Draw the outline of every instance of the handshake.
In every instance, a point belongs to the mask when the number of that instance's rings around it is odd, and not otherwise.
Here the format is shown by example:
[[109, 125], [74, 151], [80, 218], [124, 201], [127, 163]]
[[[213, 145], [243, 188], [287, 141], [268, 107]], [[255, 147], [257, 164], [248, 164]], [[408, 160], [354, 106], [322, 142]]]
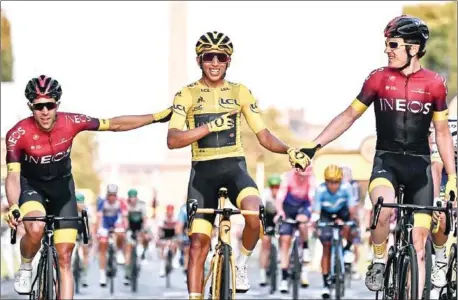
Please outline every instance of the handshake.
[[310, 164], [312, 159], [316, 152], [321, 146], [322, 145], [317, 144], [314, 142], [310, 142], [305, 145], [305, 147], [299, 149], [297, 148], [288, 148], [287, 152], [289, 156], [289, 160], [292, 167], [299, 171], [302, 171], [306, 169]]

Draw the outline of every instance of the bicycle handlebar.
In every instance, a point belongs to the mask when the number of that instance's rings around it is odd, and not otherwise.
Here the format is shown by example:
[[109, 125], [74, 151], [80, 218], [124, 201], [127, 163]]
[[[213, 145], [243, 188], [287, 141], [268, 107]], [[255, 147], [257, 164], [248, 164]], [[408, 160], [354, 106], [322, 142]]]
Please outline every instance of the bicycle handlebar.
[[[21, 222], [43, 222], [47, 224], [54, 224], [59, 221], [80, 221], [84, 224], [83, 231], [83, 243], [88, 244], [89, 229], [87, 211], [82, 209], [81, 217], [77, 216], [78, 217], [57, 217], [53, 215], [40, 216], [36, 217], [23, 217]], [[16, 239], [17, 229], [11, 229], [11, 233], [10, 240], [11, 244], [16, 244]], [[20, 216], [20, 213], [17, 209], [12, 212], [14, 218], [17, 220]]]
[[[265, 221], [265, 210], [264, 205], [261, 204], [259, 207], [259, 211], [249, 210], [243, 210], [228, 208], [217, 209], [203, 208], [198, 208], [197, 200], [193, 199], [188, 201], [187, 210], [188, 221], [187, 224], [187, 228], [190, 233], [192, 224], [197, 213], [202, 214], [221, 214], [227, 217], [238, 214], [245, 215], [258, 216], [261, 221], [263, 229], [263, 233], [266, 234]], [[224, 195], [221, 197], [225, 197]]]
[[388, 203], [383, 203], [383, 197], [381, 196], [377, 199], [377, 203], [374, 206], [373, 213], [373, 217], [370, 229], [373, 230], [376, 228], [382, 207], [391, 208], [395, 208], [412, 212], [419, 210], [436, 211], [440, 212], [444, 212], [446, 217], [446, 227], [444, 233], [446, 236], [450, 233], [452, 225], [452, 219], [451, 221], [452, 212], [453, 206], [452, 208], [452, 203], [455, 199], [455, 194], [452, 190], [450, 193], [450, 200], [446, 202], [446, 207], [441, 207], [441, 202], [439, 201], [437, 202], [437, 206], [426, 206], [406, 204]]
[[319, 221], [317, 223], [317, 227], [336, 227], [340, 228], [344, 226], [354, 226], [356, 223], [353, 221], [345, 221], [341, 224], [338, 223], [334, 221], [327, 222], [323, 222]]

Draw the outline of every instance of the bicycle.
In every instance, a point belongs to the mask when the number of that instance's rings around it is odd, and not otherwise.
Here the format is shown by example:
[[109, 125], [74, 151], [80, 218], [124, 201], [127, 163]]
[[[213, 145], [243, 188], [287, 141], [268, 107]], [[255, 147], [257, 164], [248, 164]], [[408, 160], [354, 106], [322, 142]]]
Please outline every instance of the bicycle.
[[140, 258], [138, 257], [137, 250], [137, 234], [139, 230], [130, 230], [130, 234], [127, 235], [127, 243], [131, 245], [130, 262], [130, 278], [131, 291], [133, 292], [137, 292], [138, 282], [138, 277], [140, 270], [140, 264], [139, 262]]
[[[341, 231], [344, 226], [348, 226], [351, 227], [355, 225], [355, 221], [349, 221], [338, 223], [336, 221], [338, 215], [332, 215], [333, 220], [329, 222], [317, 221], [317, 228], [332, 227], [331, 254], [331, 261], [330, 265], [335, 267], [330, 269], [330, 281], [331, 283], [330, 288], [335, 290], [335, 296], [337, 300], [340, 300], [345, 294], [346, 271], [344, 259], [344, 254]], [[350, 277], [351, 275], [351, 268], [350, 270]]]
[[[372, 231], [376, 228], [382, 207], [397, 209], [397, 225], [395, 229], [394, 240], [394, 246], [391, 246], [388, 252], [388, 257], [384, 275], [384, 287], [382, 296], [384, 300], [396, 300], [418, 299], [418, 271], [417, 256], [414, 247], [411, 233], [413, 228], [413, 215], [415, 211], [422, 210], [445, 212], [446, 222], [445, 234], [450, 233], [451, 223], [451, 215], [452, 205], [451, 201], [447, 202], [446, 207], [441, 207], [440, 202], [435, 206], [428, 206], [403, 204], [404, 192], [404, 185], [399, 185], [398, 203], [383, 203], [383, 197], [378, 198], [373, 210], [373, 218], [371, 224]], [[408, 284], [410, 284], [410, 298], [408, 292]], [[376, 298], [377, 300], [380, 292], [376, 292]], [[410, 266], [410, 278], [408, 278], [409, 271]], [[429, 295], [425, 295], [425, 298], [429, 297]]]
[[80, 237], [78, 234], [77, 238], [73, 252], [72, 259], [72, 267], [74, 282], [75, 289], [75, 293], [78, 294], [80, 293], [80, 285], [81, 273], [83, 269], [82, 263], [80, 255]]
[[302, 248], [300, 245], [301, 241], [300, 237], [300, 233], [298, 229], [299, 224], [307, 224], [309, 222], [299, 221], [292, 219], [288, 218], [284, 221], [280, 216], [278, 224], [285, 223], [290, 224], [294, 226], [294, 236], [290, 252], [289, 265], [289, 286], [292, 286], [292, 294], [294, 300], [299, 299], [299, 285], [302, 269], [302, 262], [300, 258], [302, 255]]
[[164, 241], [164, 247], [163, 252], [166, 254], [165, 259], [166, 259], [165, 270], [166, 288], [170, 288], [171, 286], [170, 281], [170, 277], [171, 273], [173, 270], [173, 260], [174, 254], [172, 250], [172, 243], [175, 243], [175, 239], [173, 237], [172, 239], [168, 239]]
[[[22, 222], [45, 222], [45, 229], [42, 241], [43, 246], [38, 264], [36, 276], [32, 284], [31, 291], [22, 295], [29, 295], [29, 300], [42, 299], [58, 299], [60, 280], [60, 272], [57, 251], [55, 247], [53, 238], [54, 234], [54, 224], [61, 221], [80, 221], [84, 224], [83, 229], [83, 241], [86, 245], [88, 241], [89, 230], [87, 212], [83, 209], [81, 217], [58, 217], [53, 215], [49, 215], [37, 217], [23, 217]], [[11, 229], [11, 235], [10, 240], [11, 244], [15, 244], [17, 229]], [[13, 215], [16, 220], [19, 218], [20, 214], [18, 210], [13, 211]], [[36, 282], [37, 284], [37, 290], [34, 289]]]
[[[451, 299], [454, 295], [456, 298], [457, 286], [457, 252], [458, 254], [457, 248], [457, 244], [455, 241], [451, 246], [450, 250], [448, 263], [446, 275], [446, 279], [447, 283], [440, 291], [439, 296], [440, 294], [439, 300], [446, 300]], [[453, 235], [456, 241], [457, 234], [457, 230], [458, 224], [456, 224]], [[454, 216], [456, 222], [457, 212], [455, 209]]]
[[191, 232], [192, 224], [196, 214], [219, 214], [219, 227], [218, 242], [215, 248], [215, 252], [210, 264], [211, 268], [204, 281], [204, 288], [211, 275], [212, 279], [210, 289], [210, 299], [235, 299], [236, 288], [235, 287], [235, 260], [232, 254], [232, 249], [230, 239], [230, 233], [231, 225], [230, 216], [237, 214], [259, 216], [261, 221], [264, 234], [265, 234], [265, 210], [263, 205], [261, 204], [258, 211], [233, 209], [224, 207], [225, 200], [227, 199], [227, 188], [221, 188], [218, 193], [219, 202], [218, 209], [198, 208], [197, 200], [191, 198], [188, 202], [188, 231]]

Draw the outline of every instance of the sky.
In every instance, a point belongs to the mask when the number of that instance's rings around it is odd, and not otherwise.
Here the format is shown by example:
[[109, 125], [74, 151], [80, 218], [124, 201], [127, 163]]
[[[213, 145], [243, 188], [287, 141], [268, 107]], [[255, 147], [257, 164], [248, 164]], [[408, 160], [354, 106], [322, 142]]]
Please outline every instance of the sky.
[[[169, 86], [169, 60], [183, 52], [187, 61], [182, 66], [186, 81], [172, 86], [183, 86], [199, 78], [200, 73], [195, 61], [194, 44], [202, 33], [213, 30], [222, 31], [230, 36], [234, 44], [234, 53], [227, 79], [247, 85], [259, 100], [261, 108], [272, 106], [280, 108], [304, 108], [308, 122], [324, 125], [349, 105], [358, 93], [364, 80], [371, 71], [385, 64], [387, 58], [383, 53], [383, 29], [388, 21], [401, 13], [405, 1], [373, 2], [298, 2], [198, 1], [187, 3], [188, 9], [186, 24], [187, 37], [184, 49], [170, 49], [169, 3], [157, 1], [125, 2], [50, 2], [2, 1], [2, 8], [10, 21], [14, 59], [14, 83], [2, 83], [1, 96], [2, 135], [20, 119], [29, 115], [23, 93], [27, 80], [43, 73], [60, 80], [63, 90], [61, 110], [81, 113], [106, 118], [124, 114], [144, 114], [156, 112], [170, 106], [172, 102]], [[103, 132], [97, 133], [100, 146], [100, 159], [102, 163], [154, 163], [163, 161], [167, 154], [166, 138], [167, 124], [155, 124], [134, 131], [119, 133]], [[376, 132], [372, 108], [341, 138], [347, 140], [346, 147], [356, 149], [363, 138]]]

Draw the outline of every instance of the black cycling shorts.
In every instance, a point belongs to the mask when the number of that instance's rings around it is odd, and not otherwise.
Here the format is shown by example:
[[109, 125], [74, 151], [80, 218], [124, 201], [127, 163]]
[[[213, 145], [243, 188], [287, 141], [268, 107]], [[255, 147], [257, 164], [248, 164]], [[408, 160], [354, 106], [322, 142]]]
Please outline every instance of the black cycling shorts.
[[[222, 159], [203, 161], [196, 161], [192, 163], [192, 166], [188, 188], [188, 199], [197, 199], [199, 208], [210, 208], [214, 209], [218, 208], [218, 192], [220, 188], [225, 187], [228, 191], [228, 197], [232, 204], [240, 209], [241, 202], [245, 197], [253, 195], [259, 196], [257, 186], [248, 173], [245, 158], [243, 157], [231, 157]], [[205, 234], [211, 236], [212, 227], [216, 216], [212, 214], [197, 214], [192, 225], [192, 232]]]
[[[38, 181], [26, 178], [21, 175], [20, 182], [21, 192], [19, 200], [19, 205], [22, 212], [25, 215], [32, 211], [40, 211], [45, 214], [63, 217], [74, 217], [78, 216], [77, 208], [77, 204], [75, 196], [75, 184], [72, 176], [69, 176], [51, 181]], [[55, 223], [54, 243], [75, 243], [78, 227], [78, 221], [59, 221]]]
[[266, 212], [265, 217], [266, 235], [271, 236], [275, 235], [275, 225], [274, 220], [275, 214], [270, 213]]
[[[369, 192], [374, 188], [378, 186], [391, 186], [395, 191], [397, 197], [399, 184], [405, 185], [403, 204], [408, 204], [429, 206], [433, 205], [433, 182], [431, 170], [431, 162], [430, 155], [413, 155], [376, 150], [374, 159], [374, 163], [369, 186]], [[427, 218], [420, 220], [416, 216], [415, 221], [415, 227], [425, 227], [429, 228]], [[418, 215], [424, 214], [431, 215], [431, 211], [417, 211]]]
[[[333, 215], [336, 215], [337, 218], [340, 219], [345, 222], [350, 221], [350, 213], [349, 208], [346, 206], [334, 213], [327, 212], [323, 210], [320, 213], [320, 221], [323, 222], [330, 222], [334, 220]], [[318, 234], [319, 238], [322, 243], [331, 241], [332, 237], [332, 227], [324, 227], [318, 229]]]

